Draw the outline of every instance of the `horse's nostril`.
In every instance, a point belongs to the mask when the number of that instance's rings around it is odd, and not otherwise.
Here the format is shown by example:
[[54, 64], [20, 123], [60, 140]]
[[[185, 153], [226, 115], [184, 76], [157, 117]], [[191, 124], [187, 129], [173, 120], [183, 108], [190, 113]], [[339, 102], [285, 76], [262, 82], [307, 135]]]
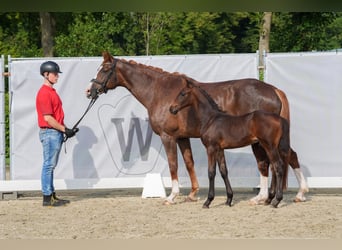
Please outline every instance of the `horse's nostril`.
[[176, 106], [171, 106], [169, 110], [170, 112], [171, 113], [175, 115], [175, 113], [176, 115], [178, 111]]

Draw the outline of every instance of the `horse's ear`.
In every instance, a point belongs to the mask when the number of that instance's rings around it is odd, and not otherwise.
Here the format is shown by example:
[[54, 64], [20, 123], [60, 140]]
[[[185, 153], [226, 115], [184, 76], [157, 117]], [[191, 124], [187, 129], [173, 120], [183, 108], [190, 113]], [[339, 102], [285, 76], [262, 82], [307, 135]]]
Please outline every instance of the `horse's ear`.
[[108, 51], [104, 51], [103, 50], [102, 55], [104, 59], [109, 56], [107, 55], [109, 54]]
[[104, 58], [104, 62], [112, 62], [113, 61], [113, 57], [111, 55], [108, 51], [104, 51], [102, 54], [103, 58]]

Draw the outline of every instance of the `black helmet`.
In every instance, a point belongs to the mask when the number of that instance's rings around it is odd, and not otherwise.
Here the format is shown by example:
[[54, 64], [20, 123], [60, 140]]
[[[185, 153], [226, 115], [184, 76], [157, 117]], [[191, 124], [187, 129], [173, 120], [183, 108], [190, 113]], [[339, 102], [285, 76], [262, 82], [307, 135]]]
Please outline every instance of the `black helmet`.
[[60, 70], [59, 65], [56, 63], [52, 61], [47, 61], [43, 63], [42, 63], [40, 67], [40, 73], [43, 77], [43, 75], [45, 72], [62, 73]]

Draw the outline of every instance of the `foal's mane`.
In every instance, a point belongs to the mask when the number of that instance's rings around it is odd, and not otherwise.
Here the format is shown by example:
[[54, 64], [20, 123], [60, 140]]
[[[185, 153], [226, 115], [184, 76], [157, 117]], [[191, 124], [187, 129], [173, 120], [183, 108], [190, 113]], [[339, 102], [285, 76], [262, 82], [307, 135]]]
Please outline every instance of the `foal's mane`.
[[208, 101], [211, 106], [215, 109], [220, 112], [225, 113], [223, 110], [222, 111], [218, 105], [209, 94], [209, 93], [199, 86], [189, 81], [189, 80], [193, 80], [192, 79], [187, 77], [187, 83], [193, 87], [197, 88], [201, 93]]

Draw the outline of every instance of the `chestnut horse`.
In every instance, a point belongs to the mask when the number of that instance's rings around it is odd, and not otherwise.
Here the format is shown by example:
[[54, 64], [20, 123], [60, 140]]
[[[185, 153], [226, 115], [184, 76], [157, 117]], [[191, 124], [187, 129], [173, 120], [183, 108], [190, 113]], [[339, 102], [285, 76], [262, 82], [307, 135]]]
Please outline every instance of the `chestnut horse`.
[[[177, 143], [181, 151], [183, 159], [190, 177], [192, 188], [188, 196], [188, 200], [196, 200], [199, 187], [195, 171], [190, 142], [191, 137], [200, 137], [200, 130], [197, 119], [190, 109], [176, 116], [169, 112], [168, 108], [182, 88], [186, 86], [187, 77], [181, 74], [165, 72], [161, 69], [137, 63], [133, 61], [128, 62], [124, 60], [112, 57], [108, 52], [103, 52], [103, 61], [95, 79], [91, 81], [91, 85], [87, 92], [87, 96], [94, 98], [103, 93], [120, 86], [126, 88], [147, 110], [149, 117], [149, 121], [154, 132], [160, 136], [167, 155], [172, 183], [171, 194], [166, 198], [166, 203], [173, 203], [175, 197], [179, 194], [177, 154]], [[255, 79], [241, 79], [231, 81], [219, 82], [211, 84], [196, 82], [196, 85], [200, 86], [210, 94], [221, 109], [233, 115], [240, 115], [257, 110], [263, 110], [274, 113], [279, 114], [289, 121], [289, 106], [285, 93], [271, 85]], [[252, 148], [255, 155], [260, 173], [260, 193], [250, 201], [254, 204], [258, 204], [266, 200], [268, 196], [268, 171], [269, 161], [265, 152], [258, 144], [253, 144]], [[299, 164], [296, 153], [291, 149], [290, 164], [293, 169], [300, 187], [295, 199], [297, 201], [305, 201], [304, 193], [309, 190]]]
[[187, 87], [182, 89], [170, 107], [170, 112], [175, 115], [181, 110], [187, 107], [192, 107], [199, 121], [201, 140], [207, 151], [208, 161], [208, 166], [209, 188], [208, 197], [203, 206], [208, 209], [215, 196], [215, 188], [216, 164], [218, 164], [220, 172], [225, 184], [227, 197], [226, 205], [231, 206], [233, 196], [233, 192], [228, 177], [224, 149], [231, 149], [245, 146], [257, 143], [264, 149], [271, 164], [272, 175], [272, 179], [270, 191], [266, 204], [271, 203], [276, 208], [283, 197], [283, 191], [286, 187], [287, 179], [288, 159], [290, 151], [289, 125], [287, 120], [274, 113], [268, 113], [264, 111], [256, 111], [239, 116], [233, 116], [220, 110], [217, 105], [207, 92], [200, 87], [188, 82]]

